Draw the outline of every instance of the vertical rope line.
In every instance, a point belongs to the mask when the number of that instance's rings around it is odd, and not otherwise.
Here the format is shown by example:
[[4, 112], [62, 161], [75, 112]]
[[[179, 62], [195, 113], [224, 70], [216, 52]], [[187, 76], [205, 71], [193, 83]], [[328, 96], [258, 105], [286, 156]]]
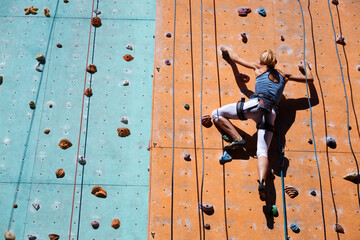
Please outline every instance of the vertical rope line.
[[[194, 140], [194, 149], [195, 151], [194, 156], [195, 160], [196, 180], [197, 200], [197, 205], [200, 200], [199, 195], [199, 191], [198, 170], [198, 165], [197, 148], [196, 150], [197, 143], [196, 138], [197, 140], [196, 133], [196, 121], [195, 100], [195, 93], [194, 88], [195, 90], [194, 81], [195, 83], [194, 76], [194, 71], [193, 50], [193, 40], [192, 35], [193, 37], [192, 26], [192, 9], [191, 4], [192, 4], [191, 0], [189, 0], [189, 7], [190, 21], [189, 19], [190, 27], [190, 45], [191, 61], [192, 91], [193, 119]], [[198, 210], [199, 226], [200, 240], [202, 239], [202, 230], [201, 215], [199, 211]]]
[[[85, 170], [85, 166], [82, 166], [81, 184], [79, 185], [81, 186], [80, 191], [79, 210], [78, 219], [77, 238], [77, 240], [79, 240], [80, 231], [81, 219], [82, 204], [83, 190], [84, 176]], [[86, 121], [85, 134], [84, 153], [84, 158], [86, 158], [87, 147], [88, 133], [88, 128], [90, 111], [91, 99], [89, 96], [88, 101], [87, 110]], [[96, 40], [96, 36], [97, 28], [94, 29], [93, 43], [92, 54], [91, 63], [95, 62], [94, 61], [95, 45]], [[91, 73], [90, 78], [90, 82], [89, 80], [90, 89], [92, 86], [92, 82], [93, 76]], [[99, 4], [99, 0], [97, 0], [97, 3], [96, 8], [98, 9]], [[97, 12], [96, 15], [97, 17]]]
[[303, 62], [305, 74], [306, 86], [307, 97], [310, 113], [310, 119], [312, 136], [314, 149], [314, 153], [317, 166], [317, 168], [319, 179], [320, 194], [321, 200], [321, 204], [323, 223], [324, 235], [324, 239], [326, 240], [326, 226], [324, 213], [323, 194], [321, 176], [319, 163], [317, 155], [316, 142], [315, 136], [314, 133], [313, 125], [312, 108], [309, 96], [308, 82], [307, 75], [306, 51], [306, 45], [305, 36], [306, 38], [305, 31], [305, 26], [304, 15], [301, 2], [302, 1], [298, 0], [300, 8], [302, 18], [303, 32]]
[[173, 54], [172, 59], [173, 63], [172, 76], [172, 84], [173, 92], [172, 90], [173, 97], [172, 101], [173, 107], [173, 113], [172, 111], [173, 117], [173, 122], [172, 143], [172, 169], [171, 190], [171, 240], [173, 239], [173, 208], [174, 202], [173, 204], [174, 198], [174, 171], [175, 151], [175, 52], [176, 24], [176, 6], [177, 0], [174, 0], [174, 5], [175, 3], [174, 10], [174, 16], [173, 35], [174, 35], [173, 42]]
[[[76, 159], [75, 176], [74, 178], [73, 195], [70, 220], [69, 235], [69, 240], [71, 239], [72, 222], [73, 216], [75, 198], [76, 184], [77, 176], [78, 160], [80, 148], [81, 135], [82, 125], [83, 116], [84, 104], [84, 100], [85, 96], [84, 93], [86, 88], [87, 76], [87, 72], [85, 69], [85, 73], [84, 84], [82, 94], [82, 103], [80, 120], [79, 133], [78, 143]], [[89, 57], [92, 28], [91, 20], [90, 21], [90, 25], [89, 36], [87, 53], [86, 64], [86, 68], [88, 65]], [[93, 18], [93, 15], [95, 0], [93, 0], [92, 5], [91, 15], [91, 19]]]
[[[205, 164], [204, 147], [203, 134], [203, 130], [201, 122], [202, 115], [202, 111], [203, 91], [203, 69], [204, 71], [203, 61], [204, 57], [203, 56], [203, 0], [200, 0], [200, 5], [201, 5], [200, 9], [201, 15], [201, 83], [200, 102], [200, 122], [201, 138], [202, 158], [202, 172], [201, 191], [201, 206], [203, 206], [203, 197], [204, 179]], [[205, 236], [204, 219], [204, 213], [205, 212], [201, 211], [202, 215], [203, 235], [203, 239], [205, 240]]]
[[328, 7], [331, 20], [334, 37], [335, 48], [339, 65], [340, 69], [343, 87], [345, 96], [346, 104], [347, 127], [347, 132], [349, 144], [349, 146], [355, 162], [356, 163], [357, 173], [357, 192], [358, 204], [360, 208], [359, 184], [360, 182], [359, 167], [357, 159], [353, 150], [350, 133], [349, 126], [349, 108], [348, 99], [345, 82], [340, 58], [337, 46], [336, 39], [336, 33], [334, 25], [334, 23], [330, 6], [330, 4], [329, 0], [328, 1]]

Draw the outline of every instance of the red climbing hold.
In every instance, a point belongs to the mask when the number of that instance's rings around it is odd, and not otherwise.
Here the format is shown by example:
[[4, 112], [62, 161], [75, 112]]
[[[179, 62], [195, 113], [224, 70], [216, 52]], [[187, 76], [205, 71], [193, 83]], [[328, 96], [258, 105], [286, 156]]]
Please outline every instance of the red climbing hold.
[[90, 223], [92, 224], [90, 225], [94, 228], [92, 229], [98, 229], [100, 224], [98, 223], [100, 222], [94, 221]]
[[91, 22], [94, 27], [100, 27], [102, 25], [101, 20], [99, 17], [96, 17], [92, 18]]
[[129, 54], [127, 54], [123, 56], [123, 59], [126, 61], [131, 61], [135, 58]]
[[242, 7], [237, 9], [239, 16], [243, 16], [244, 17], [248, 15], [251, 11], [251, 9], [246, 7]]
[[243, 32], [241, 33], [242, 41], [243, 43], [247, 43], [248, 40], [245, 32]]
[[171, 65], [171, 61], [169, 60], [165, 60], [165, 64], [169, 66]]
[[203, 115], [202, 118], [202, 125], [207, 128], [210, 128], [212, 125], [212, 123], [210, 115]]
[[89, 88], [87, 90], [86, 88], [84, 95], [88, 96], [86, 97], [91, 97], [93, 95], [92, 90], [93, 89]]

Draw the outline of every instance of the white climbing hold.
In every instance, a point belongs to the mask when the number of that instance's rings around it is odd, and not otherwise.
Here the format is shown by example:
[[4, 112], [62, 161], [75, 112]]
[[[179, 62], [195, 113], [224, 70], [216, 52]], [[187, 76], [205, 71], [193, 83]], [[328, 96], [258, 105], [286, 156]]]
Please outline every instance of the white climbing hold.
[[129, 85], [129, 81], [128, 80], [124, 80], [122, 84], [124, 86], [128, 86]]
[[86, 164], [86, 160], [84, 156], [79, 156], [78, 160], [79, 164], [84, 165]]
[[129, 44], [127, 46], [126, 44], [126, 49], [131, 50], [133, 50], [133, 45]]
[[41, 65], [41, 64], [42, 63], [38, 62], [35, 67], [36, 71], [41, 72], [43, 71]]
[[121, 122], [125, 124], [128, 124], [128, 118], [129, 117], [125, 116], [121, 118]]
[[100, 15], [102, 13], [101, 10], [97, 9], [95, 9], [94, 12], [96, 15]]

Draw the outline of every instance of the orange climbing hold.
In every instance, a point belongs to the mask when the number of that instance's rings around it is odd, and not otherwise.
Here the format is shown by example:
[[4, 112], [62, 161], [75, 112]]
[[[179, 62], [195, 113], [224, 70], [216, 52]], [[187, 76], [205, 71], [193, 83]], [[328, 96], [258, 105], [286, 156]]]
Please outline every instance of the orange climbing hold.
[[114, 229], [118, 229], [120, 227], [120, 223], [119, 219], [114, 219], [111, 224], [111, 225]]
[[45, 129], [44, 132], [45, 134], [49, 134], [50, 133], [50, 129]]
[[72, 144], [69, 140], [64, 138], [65, 139], [61, 139], [58, 145], [59, 145], [60, 148], [65, 150], [66, 149], [71, 147], [72, 145]]
[[91, 74], [93, 74], [97, 72], [97, 68], [96, 65], [92, 64], [90, 64], [86, 69], [86, 71], [90, 73]]
[[127, 54], [123, 56], [123, 59], [126, 61], [131, 61], [135, 58], [132, 56], [133, 55]]
[[100, 186], [94, 186], [91, 192], [91, 194], [95, 195], [97, 197], [102, 198], [106, 198], [107, 196], [107, 192]]
[[296, 188], [292, 186], [285, 186], [284, 191], [285, 189], [286, 194], [288, 194], [290, 198], [296, 198], [294, 197], [298, 196], [298, 192]]
[[55, 234], [50, 234], [48, 235], [50, 240], [57, 240], [61, 237], [59, 235]]
[[101, 20], [99, 17], [96, 17], [92, 18], [91, 22], [94, 27], [100, 27], [102, 25]]
[[122, 137], [126, 137], [130, 135], [130, 130], [128, 128], [124, 127], [121, 127], [117, 129], [118, 133], [118, 136]]
[[65, 175], [65, 171], [62, 169], [57, 169], [55, 173], [57, 178], [63, 178]]
[[93, 89], [90, 88], [86, 89], [84, 95], [88, 97], [91, 97], [93, 95], [92, 90]]

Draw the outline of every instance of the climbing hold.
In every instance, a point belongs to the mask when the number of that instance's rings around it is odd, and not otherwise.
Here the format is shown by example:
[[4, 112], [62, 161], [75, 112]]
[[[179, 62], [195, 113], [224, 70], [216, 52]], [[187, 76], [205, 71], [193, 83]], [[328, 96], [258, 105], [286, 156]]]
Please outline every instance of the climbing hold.
[[49, 108], [52, 108], [54, 106], [51, 104], [49, 104]]
[[[352, 127], [350, 126], [348, 127], [349, 131], [352, 130]], [[0, 82], [0, 84], [1, 84], [1, 83]]]
[[68, 3], [70, 1], [68, 0], [64, 0], [64, 3]]
[[4, 235], [5, 239], [8, 240], [15, 240], [15, 234], [14, 234], [10, 232], [6, 232]]
[[121, 118], [121, 122], [125, 124], [128, 124], [128, 117], [126, 116], [124, 116]]
[[166, 36], [166, 37], [171, 38], [172, 34], [171, 36], [171, 33], [167, 33]]
[[126, 137], [130, 135], [130, 130], [128, 128], [124, 127], [121, 127], [117, 129], [118, 133], [118, 136], [122, 137]]
[[154, 238], [155, 236], [155, 232], [151, 232], [152, 237]]
[[221, 165], [225, 164], [225, 163], [233, 161], [232, 160], [232, 158], [225, 150], [224, 153], [222, 157], [221, 157], [219, 161]]
[[127, 54], [123, 56], [123, 58], [125, 61], [129, 61], [128, 62], [133, 60], [134, 58], [132, 55], [128, 54]]
[[55, 234], [50, 234], [48, 235], [50, 240], [57, 240], [61, 237], [59, 235]]
[[62, 169], [57, 169], [55, 173], [57, 178], [63, 178], [65, 175], [65, 171]]
[[169, 60], [165, 60], [165, 64], [169, 66], [171, 65], [171, 61]]
[[45, 62], [45, 56], [42, 54], [37, 54], [35, 58], [38, 62], [43, 63]]
[[158, 66], [156, 66], [157, 71], [159, 72], [160, 71], [160, 67]]
[[317, 191], [313, 190], [309, 193], [313, 196], [316, 196], [316, 192]]
[[313, 141], [310, 137], [308, 141], [309, 144], [313, 144]]
[[27, 235], [28, 239], [29, 240], [35, 240], [38, 238], [34, 235], [30, 234]]
[[210, 224], [205, 224], [204, 227], [205, 229], [210, 230]]
[[91, 74], [93, 74], [97, 72], [97, 68], [96, 65], [92, 64], [90, 64], [86, 69], [86, 71], [90, 73]]
[[34, 110], [36, 107], [35, 103], [33, 102], [35, 101], [30, 101], [29, 103], [30, 109]]
[[58, 48], [62, 48], [62, 44], [60, 43], [58, 43], [57, 46]]
[[336, 43], [337, 43], [344, 46], [346, 45], [344, 36], [342, 35], [337, 35], [336, 38]]
[[45, 129], [44, 132], [45, 134], [49, 134], [50, 133], [50, 129]]
[[107, 196], [107, 192], [100, 186], [94, 186], [91, 192], [91, 194], [95, 195], [97, 197], [102, 198], [106, 198]]
[[263, 8], [262, 8], [258, 9], [259, 16], [260, 15], [264, 17], [266, 17], [266, 10]]
[[296, 188], [292, 186], [285, 186], [284, 191], [285, 189], [286, 194], [288, 194], [290, 198], [296, 198], [294, 197], [298, 196], [298, 192]]
[[270, 214], [275, 217], [279, 216], [278, 215], [278, 210], [276, 205], [271, 205], [269, 208], [269, 214]]
[[185, 104], [184, 107], [186, 110], [189, 110], [190, 108], [189, 104]]
[[58, 145], [59, 145], [60, 148], [65, 150], [66, 149], [71, 147], [72, 145], [72, 144], [69, 140], [64, 138], [65, 139], [61, 139]]
[[128, 86], [129, 85], [129, 81], [128, 80], [124, 80], [122, 84], [124, 86]]
[[79, 156], [78, 159], [78, 163], [82, 165], [85, 165], [86, 164], [86, 160], [84, 156]]
[[2, 85], [3, 81], [3, 76], [0, 75], [0, 85]]
[[285, 41], [285, 38], [282, 36], [280, 37], [281, 41]]
[[114, 229], [118, 229], [120, 227], [120, 223], [119, 219], [114, 219], [111, 224], [111, 225]]
[[92, 229], [98, 229], [99, 227], [99, 222], [95, 221], [94, 221], [90, 223], [92, 224], [90, 225], [94, 228]]
[[246, 7], [242, 7], [237, 9], [239, 16], [245, 17], [246, 16], [251, 12], [251, 9]]
[[243, 32], [241, 33], [242, 41], [243, 43], [247, 43], [248, 40], [245, 32]]
[[203, 115], [202, 118], [202, 125], [207, 128], [210, 128], [212, 125], [212, 123], [210, 115]]
[[27, 8], [24, 8], [25, 14], [26, 15], [33, 14], [31, 15], [36, 15], [38, 10], [38, 8], [33, 8], [35, 7], [31, 6]]
[[13, 204], [13, 208], [18, 208], [18, 205], [17, 204]]
[[88, 97], [91, 97], [93, 95], [92, 90], [91, 88], [87, 88], [85, 91], [84, 95]]
[[38, 62], [35, 67], [36, 71], [40, 72], [44, 71], [42, 69], [41, 63], [39, 62]]
[[203, 202], [202, 206], [200, 201], [199, 203], [199, 207], [204, 213], [208, 215], [212, 215], [214, 213], [214, 209], [213, 205], [208, 204], [204, 204]]
[[344, 234], [344, 230], [342, 226], [341, 225], [337, 223], [336, 225], [335, 223], [335, 230], [337, 233], [341, 233]]
[[337, 5], [339, 4], [338, 0], [332, 0], [332, 4]]
[[358, 66], [358, 71], [360, 71], [360, 66]]
[[191, 161], [191, 157], [189, 153], [185, 152], [184, 155], [184, 160], [189, 161]]
[[37, 212], [40, 208], [40, 205], [37, 203], [32, 203], [32, 205]]
[[335, 139], [334, 139], [331, 137], [327, 137], [327, 146], [333, 149], [335, 149], [337, 146]]
[[343, 179], [350, 181], [356, 184], [360, 183], [359, 182], [359, 176], [360, 178], [359, 174], [358, 174], [354, 172], [355, 173], [350, 173], [343, 177]]
[[91, 22], [94, 27], [100, 27], [102, 25], [101, 20], [99, 17], [96, 17], [92, 18]]
[[291, 223], [290, 226], [291, 230], [295, 233], [299, 233], [300, 231], [300, 229], [297, 224], [293, 223]]
[[100, 15], [102, 13], [101, 10], [97, 9], [96, 8], [93, 12], [97, 15]]
[[126, 45], [126, 49], [131, 50], [133, 50], [133, 46], [131, 44], [127, 44], [129, 45]]
[[146, 148], [149, 152], [151, 148], [150, 139], [148, 145]]
[[47, 17], [50, 17], [50, 10], [48, 8], [44, 8], [43, 13], [44, 11], [44, 15]]

